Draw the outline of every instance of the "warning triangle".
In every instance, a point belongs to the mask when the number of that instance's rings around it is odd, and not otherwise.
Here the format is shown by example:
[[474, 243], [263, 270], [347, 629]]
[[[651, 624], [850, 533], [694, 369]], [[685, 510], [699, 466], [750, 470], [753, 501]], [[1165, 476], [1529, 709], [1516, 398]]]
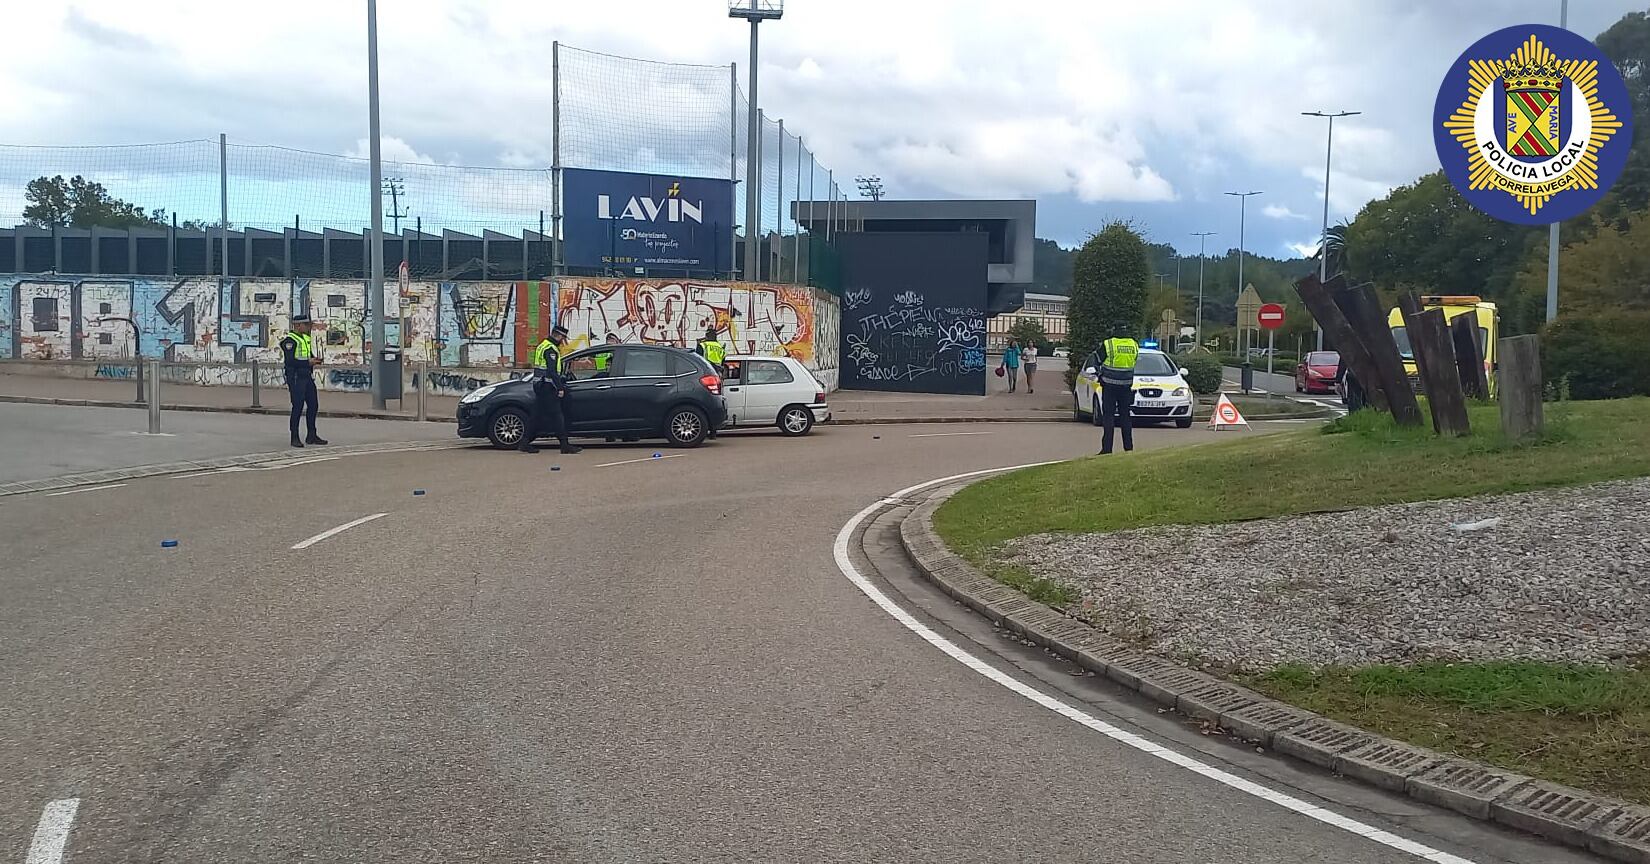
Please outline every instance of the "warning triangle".
[[1245, 427], [1249, 425], [1236, 407], [1223, 392], [1215, 405], [1209, 424], [1211, 429], [1234, 428], [1241, 426]]

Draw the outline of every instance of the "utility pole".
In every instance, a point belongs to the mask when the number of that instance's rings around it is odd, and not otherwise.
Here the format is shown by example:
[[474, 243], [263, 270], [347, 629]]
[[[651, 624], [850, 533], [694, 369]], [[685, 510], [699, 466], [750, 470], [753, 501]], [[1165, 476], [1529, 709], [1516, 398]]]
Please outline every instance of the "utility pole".
[[405, 194], [405, 188], [402, 178], [386, 178], [382, 184], [383, 192], [391, 198], [391, 210], [386, 214], [393, 222], [393, 233], [400, 235], [399, 221], [407, 216], [408, 212], [400, 208], [399, 198]]
[[[1545, 320], [1550, 322], [1556, 318], [1558, 313], [1558, 262], [1560, 239], [1560, 223], [1552, 222], [1549, 229], [1546, 313]], [[1561, 29], [1567, 29], [1568, 0], [1561, 0], [1561, 10], [1560, 25]]]
[[385, 325], [382, 229], [383, 214], [378, 67], [376, 0], [367, 0], [368, 71], [369, 83], [369, 146], [371, 197], [370, 278], [367, 308], [370, 316], [373, 354], [371, 379], [374, 409], [386, 409], [388, 367], [384, 356], [385, 340]]
[[758, 66], [759, 24], [765, 20], [778, 20], [783, 14], [783, 0], [730, 0], [728, 17], [747, 19], [750, 25], [749, 48], [749, 90], [747, 143], [745, 252], [744, 279], [753, 281], [760, 278], [757, 236], [760, 232], [760, 154], [761, 116], [758, 107]]
[[1199, 274], [1197, 315], [1195, 324], [1196, 340], [1198, 345], [1202, 346], [1203, 294], [1205, 263], [1205, 241], [1208, 236], [1213, 236], [1216, 232], [1204, 231], [1206, 232], [1193, 232], [1193, 236], [1197, 236], [1200, 242], [1199, 253]]
[[[1329, 191], [1331, 168], [1334, 120], [1341, 117], [1356, 116], [1362, 112], [1343, 111], [1334, 113], [1322, 112], [1302, 112], [1303, 116], [1328, 118], [1328, 137], [1326, 147], [1326, 162], [1324, 200], [1321, 242], [1319, 253], [1320, 261], [1320, 283], [1326, 283], [1328, 279], [1327, 266], [1328, 254], [1329, 206]], [[1314, 321], [1316, 333], [1316, 350], [1322, 351], [1324, 332], [1320, 324]]]

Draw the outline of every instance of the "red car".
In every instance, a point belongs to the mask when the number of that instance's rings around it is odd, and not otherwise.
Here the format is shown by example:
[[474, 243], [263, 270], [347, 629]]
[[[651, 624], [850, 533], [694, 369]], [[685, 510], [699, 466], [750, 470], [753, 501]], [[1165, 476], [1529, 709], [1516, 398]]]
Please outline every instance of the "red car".
[[1329, 351], [1315, 351], [1307, 354], [1301, 363], [1297, 364], [1295, 372], [1295, 392], [1330, 394], [1335, 392], [1334, 380], [1340, 361], [1339, 352]]

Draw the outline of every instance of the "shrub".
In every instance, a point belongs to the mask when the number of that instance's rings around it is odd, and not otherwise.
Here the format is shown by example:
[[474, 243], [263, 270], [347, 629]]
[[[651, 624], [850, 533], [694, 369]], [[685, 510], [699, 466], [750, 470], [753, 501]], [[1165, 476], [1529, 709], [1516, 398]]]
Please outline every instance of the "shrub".
[[[1068, 312], [1069, 324], [1068, 344], [1073, 358], [1087, 358], [1110, 335], [1114, 322], [1137, 322], [1143, 314], [1149, 268], [1146, 244], [1138, 232], [1121, 221], [1107, 224], [1076, 252], [1073, 259], [1073, 281]], [[1067, 382], [1070, 387], [1080, 366], [1081, 360], [1068, 365]]]
[[1650, 312], [1626, 311], [1602, 315], [1562, 316], [1546, 327], [1542, 337], [1543, 374], [1553, 392], [1567, 391], [1574, 399], [1607, 399], [1650, 394], [1650, 336]]
[[1180, 360], [1186, 371], [1185, 379], [1196, 394], [1213, 394], [1219, 391], [1222, 380], [1222, 364], [1211, 354], [1196, 354]]

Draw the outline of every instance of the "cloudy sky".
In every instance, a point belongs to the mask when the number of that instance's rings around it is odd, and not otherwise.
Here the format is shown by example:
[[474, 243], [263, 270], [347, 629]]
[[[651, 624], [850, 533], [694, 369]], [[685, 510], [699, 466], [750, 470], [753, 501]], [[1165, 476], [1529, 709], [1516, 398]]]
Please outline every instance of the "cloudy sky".
[[[1362, 110], [1362, 116], [1337, 122], [1330, 219], [1348, 219], [1365, 202], [1438, 166], [1428, 126], [1439, 79], [1465, 46], [1494, 29], [1518, 23], [1557, 23], [1559, 0], [1366, 0], [1328, 5], [1306, 0], [1168, 0], [1158, 3], [967, 0], [789, 0], [782, 21], [762, 25], [760, 102], [841, 178], [878, 173], [893, 197], [1035, 197], [1040, 234], [1072, 245], [1110, 218], [1130, 218], [1153, 238], [1195, 253], [1194, 230], [1216, 231], [1211, 250], [1237, 244], [1238, 204], [1224, 190], [1264, 191], [1249, 202], [1246, 246], [1262, 254], [1287, 255], [1313, 244], [1321, 219], [1325, 122], [1298, 114], [1308, 110]], [[23, 3], [5, 13], [14, 37], [0, 56], [0, 144], [117, 144], [214, 138], [331, 153], [365, 152], [364, 0], [289, 0], [278, 5], [172, 0]], [[726, 17], [726, 0], [631, 0], [621, 3], [551, 0], [379, 0], [384, 156], [411, 162], [533, 168], [550, 161], [550, 44], [723, 69], [661, 69], [637, 79], [589, 54], [564, 64], [564, 119], [600, 114], [605, 125], [568, 128], [563, 147], [647, 165], [672, 145], [711, 134], [704, 119], [725, 111], [726, 63], [747, 64], [747, 28]], [[1570, 28], [1591, 37], [1646, 0], [1579, 0], [1571, 4]]]

